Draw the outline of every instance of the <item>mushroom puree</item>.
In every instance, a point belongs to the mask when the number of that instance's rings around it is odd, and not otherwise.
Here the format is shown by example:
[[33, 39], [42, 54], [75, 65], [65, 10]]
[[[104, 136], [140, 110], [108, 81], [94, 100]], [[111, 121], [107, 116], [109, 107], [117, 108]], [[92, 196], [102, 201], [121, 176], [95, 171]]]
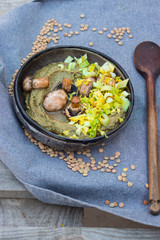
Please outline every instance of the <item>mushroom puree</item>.
[[[71, 138], [84, 139], [91, 138], [102, 135], [106, 135], [108, 131], [112, 130], [120, 124], [125, 119], [125, 113], [131, 104], [128, 98], [129, 93], [126, 91], [128, 80], [129, 79], [123, 80], [114, 73], [114, 65], [107, 61], [101, 66], [96, 63], [89, 63], [87, 59], [87, 54], [86, 54], [78, 59], [77, 58], [67, 57], [64, 62], [56, 63], [54, 62], [44, 67], [36, 72], [32, 78], [37, 79], [48, 77], [49, 79], [49, 86], [44, 88], [33, 89], [29, 92], [24, 92], [25, 96], [26, 112], [30, 117], [34, 121], [47, 130], [59, 135]], [[52, 112], [47, 112], [44, 108], [43, 103], [48, 93], [56, 91], [57, 86], [62, 82], [64, 78], [71, 79], [73, 84], [78, 88], [79, 95], [81, 102], [81, 106], [84, 111], [79, 110], [79, 113], [75, 116], [67, 117], [64, 110]], [[68, 93], [68, 101], [65, 108], [71, 105], [72, 93]]]

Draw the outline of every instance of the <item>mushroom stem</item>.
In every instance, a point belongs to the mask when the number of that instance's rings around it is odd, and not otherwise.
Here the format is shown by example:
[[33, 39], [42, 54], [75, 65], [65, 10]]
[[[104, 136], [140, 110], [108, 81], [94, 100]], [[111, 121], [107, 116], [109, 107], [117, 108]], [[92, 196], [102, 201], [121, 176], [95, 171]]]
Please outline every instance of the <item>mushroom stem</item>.
[[41, 77], [43, 78], [33, 79], [32, 81], [32, 85], [34, 89], [45, 88], [49, 86], [49, 77]]
[[72, 109], [76, 109], [80, 108], [80, 97], [76, 96], [74, 96], [73, 98], [72, 96], [71, 103], [71, 107]]
[[84, 109], [82, 105], [81, 107], [80, 98], [81, 97], [75, 96], [73, 98], [72, 96], [71, 103], [65, 108], [64, 112], [69, 119], [70, 117], [82, 114], [85, 110], [85, 107]]
[[62, 90], [63, 88], [66, 92], [70, 92], [71, 90], [71, 88], [72, 80], [67, 78], [63, 78], [62, 83]]

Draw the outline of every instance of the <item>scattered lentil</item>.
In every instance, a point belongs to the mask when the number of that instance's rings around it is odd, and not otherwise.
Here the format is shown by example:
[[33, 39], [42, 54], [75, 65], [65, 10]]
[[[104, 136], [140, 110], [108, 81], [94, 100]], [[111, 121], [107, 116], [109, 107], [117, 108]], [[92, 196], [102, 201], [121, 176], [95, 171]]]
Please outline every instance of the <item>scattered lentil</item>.
[[78, 35], [79, 33], [79, 31], [75, 31], [75, 34]]
[[123, 208], [124, 207], [124, 203], [122, 202], [120, 202], [119, 205], [120, 208]]
[[131, 38], [132, 40], [133, 37], [132, 33], [131, 35], [130, 33], [129, 38]]
[[120, 181], [124, 180], [123, 179], [123, 178], [120, 174], [118, 177], [119, 182]]
[[114, 203], [110, 203], [109, 206], [109, 207], [113, 208], [114, 207]]
[[132, 187], [133, 185], [133, 183], [132, 182], [128, 182], [128, 187]]
[[105, 27], [104, 26], [103, 31], [107, 31], [107, 28]]
[[88, 27], [86, 25], [84, 28], [84, 31], [88, 30]]
[[101, 169], [101, 166], [99, 165], [98, 164], [97, 169]]
[[112, 38], [112, 35], [110, 34], [107, 35], [108, 38]]
[[122, 161], [119, 159], [117, 159], [116, 162], [119, 163]]
[[127, 182], [127, 178], [125, 177], [123, 177], [123, 182]]
[[148, 205], [149, 204], [148, 200], [144, 200], [143, 203], [144, 205]]
[[99, 31], [99, 34], [102, 35], [103, 33], [103, 31]]
[[113, 166], [111, 166], [107, 167], [111, 170], [113, 169]]
[[111, 169], [106, 169], [106, 172], [110, 173], [111, 171]]
[[92, 170], [96, 171], [98, 168], [96, 167], [92, 167]]
[[83, 173], [83, 176], [86, 176], [84, 177], [88, 176], [88, 173]]
[[105, 168], [101, 168], [100, 170], [101, 172], [105, 172]]
[[109, 164], [105, 164], [105, 167], [108, 168], [109, 166]]
[[80, 18], [85, 18], [85, 16], [86, 15], [82, 14], [81, 13]]
[[148, 190], [149, 188], [149, 184], [147, 182], [145, 185]]
[[126, 172], [128, 171], [128, 168], [123, 168], [123, 171]]
[[103, 153], [104, 151], [104, 149], [103, 148], [99, 148], [98, 152], [99, 150], [99, 153]]
[[112, 173], [115, 173], [113, 174], [117, 173], [116, 169], [112, 169]]
[[91, 153], [87, 153], [86, 156], [89, 157], [91, 156]]
[[122, 40], [120, 39], [124, 38], [122, 36], [118, 36], [118, 39]]
[[103, 163], [107, 163], [108, 161], [107, 160], [103, 160]]
[[97, 30], [94, 26], [94, 28], [92, 28], [92, 31], [95, 32]]
[[90, 42], [89, 45], [90, 46], [92, 47], [94, 45], [93, 42]]
[[118, 203], [116, 202], [114, 202], [114, 206], [117, 207], [118, 205]]
[[83, 152], [79, 151], [76, 153], [80, 155], [80, 154]]
[[110, 33], [113, 34], [115, 33], [114, 30], [111, 30]]
[[118, 158], [120, 156], [120, 152], [115, 152], [115, 158]]
[[124, 44], [122, 43], [124, 42], [120, 41], [118, 43], [120, 46]]
[[114, 160], [115, 158], [114, 157], [110, 157], [110, 160]]
[[120, 174], [123, 176], [121, 177], [126, 177], [128, 175], [125, 173]]
[[106, 205], [109, 205], [110, 203], [109, 199], [108, 201], [107, 199], [105, 202]]
[[136, 168], [136, 166], [134, 165], [132, 165], [130, 166], [132, 170], [135, 170]]
[[115, 163], [114, 162], [113, 166], [116, 167], [119, 165]]

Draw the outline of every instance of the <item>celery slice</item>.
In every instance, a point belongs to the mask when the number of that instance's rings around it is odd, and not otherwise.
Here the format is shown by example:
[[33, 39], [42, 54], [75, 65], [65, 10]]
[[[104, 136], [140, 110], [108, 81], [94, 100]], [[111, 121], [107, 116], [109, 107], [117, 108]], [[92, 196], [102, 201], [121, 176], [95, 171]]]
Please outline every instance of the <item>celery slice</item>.
[[129, 78], [127, 79], [122, 81], [115, 84], [115, 88], [121, 89], [122, 88], [126, 88], [129, 80]]
[[81, 63], [80, 66], [82, 69], [90, 65], [89, 64], [89, 63], [87, 59]]
[[70, 62], [68, 65], [68, 70], [70, 71], [74, 69], [76, 64], [75, 62]]
[[102, 91], [109, 91], [113, 89], [113, 87], [108, 85], [106, 85], [102, 87], [101, 90]]
[[69, 63], [73, 61], [73, 58], [70, 56], [68, 56], [64, 61], [64, 63]]
[[58, 64], [58, 67], [62, 68], [60, 69], [63, 70], [64, 69], [64, 65], [62, 64]]
[[130, 105], [130, 101], [126, 98], [122, 96], [121, 98], [122, 102], [121, 106], [124, 112], [126, 112], [128, 109]]

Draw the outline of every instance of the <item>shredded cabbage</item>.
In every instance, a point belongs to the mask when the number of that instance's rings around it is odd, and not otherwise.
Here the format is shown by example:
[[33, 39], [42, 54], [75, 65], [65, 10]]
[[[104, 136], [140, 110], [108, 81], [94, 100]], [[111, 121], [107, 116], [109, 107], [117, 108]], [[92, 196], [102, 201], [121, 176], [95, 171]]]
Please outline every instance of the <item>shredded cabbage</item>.
[[[115, 71], [114, 73], [115, 66], [107, 60], [101, 67], [97, 62], [90, 64], [87, 59], [87, 54], [85, 54], [79, 58], [69, 56], [65, 59], [65, 63], [68, 63], [68, 71], [72, 70], [76, 67], [79, 67], [80, 77], [76, 79], [75, 84], [79, 90], [83, 82], [87, 86], [90, 80], [86, 78], [93, 77], [96, 79], [93, 83], [93, 86], [88, 96], [81, 97], [81, 103], [85, 109], [85, 113], [69, 118], [69, 124], [75, 126], [76, 128], [75, 134], [70, 137], [72, 138], [80, 139], [81, 134], [88, 135], [91, 139], [99, 135], [106, 136], [105, 127], [109, 126], [110, 122], [110, 116], [113, 114], [119, 114], [122, 110], [126, 112], [130, 106], [130, 102], [128, 98], [129, 94], [126, 89], [129, 79], [122, 80], [118, 75], [117, 77]], [[119, 123], [123, 122], [123, 117], [118, 117]], [[64, 130], [64, 135], [68, 136], [69, 132]], [[71, 100], [72, 95], [70, 95], [69, 100]]]

